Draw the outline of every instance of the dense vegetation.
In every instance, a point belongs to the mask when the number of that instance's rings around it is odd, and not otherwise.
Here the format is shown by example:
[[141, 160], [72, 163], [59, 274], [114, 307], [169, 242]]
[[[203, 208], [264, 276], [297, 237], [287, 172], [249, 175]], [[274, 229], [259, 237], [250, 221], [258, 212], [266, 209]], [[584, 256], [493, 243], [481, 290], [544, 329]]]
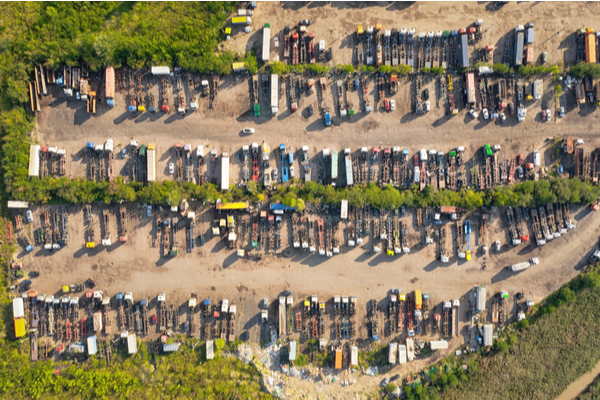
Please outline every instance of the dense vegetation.
[[483, 350], [476, 354], [465, 355], [460, 359], [453, 356], [437, 364], [429, 374], [434, 384], [413, 389], [405, 386], [409, 399], [468, 399], [477, 398], [482, 399], [513, 398], [526, 399], [554, 399], [580, 376], [593, 368], [600, 360], [600, 338], [597, 334], [600, 328], [600, 268], [596, 266], [579, 276], [551, 295], [539, 306], [535, 306], [533, 314], [527, 319], [515, 324], [504, 331], [489, 352]]
[[23, 3], [7, 2], [0, 4], [2, 51], [0, 55], [0, 84], [3, 100], [9, 104], [22, 104], [27, 102], [27, 83], [29, 75], [35, 64], [43, 64], [50, 68], [56, 68], [65, 64], [78, 65], [82, 61], [88, 62], [91, 68], [95, 70], [108, 65], [142, 68], [154, 65], [167, 65], [208, 72], [228, 73], [235, 55], [228, 51], [217, 52], [218, 43], [223, 37], [222, 31], [229, 16], [235, 8], [236, 2], [193, 2], [189, 3], [169, 2], [29, 2]]

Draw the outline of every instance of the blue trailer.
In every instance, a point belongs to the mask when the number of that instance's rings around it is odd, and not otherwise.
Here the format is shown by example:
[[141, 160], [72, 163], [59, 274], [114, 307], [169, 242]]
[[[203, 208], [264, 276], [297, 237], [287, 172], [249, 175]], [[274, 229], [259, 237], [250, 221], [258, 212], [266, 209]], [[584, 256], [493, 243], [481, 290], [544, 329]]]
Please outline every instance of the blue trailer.
[[514, 65], [518, 67], [522, 65], [523, 61], [524, 43], [524, 32], [522, 31], [518, 31], [516, 37], [515, 45], [514, 50], [514, 58], [515, 60]]
[[282, 182], [284, 182], [284, 183], [288, 181], [288, 169], [286, 165], [286, 159], [285, 144], [281, 144], [280, 147], [281, 158], [282, 162], [282, 169], [281, 167], [282, 175]]
[[468, 68], [469, 66], [469, 55], [468, 42], [468, 38], [467, 34], [463, 34], [460, 38], [460, 50], [462, 61], [462, 67], [464, 68]]
[[293, 152], [290, 151], [288, 154], [288, 162], [289, 166], [292, 166], [294, 163]]

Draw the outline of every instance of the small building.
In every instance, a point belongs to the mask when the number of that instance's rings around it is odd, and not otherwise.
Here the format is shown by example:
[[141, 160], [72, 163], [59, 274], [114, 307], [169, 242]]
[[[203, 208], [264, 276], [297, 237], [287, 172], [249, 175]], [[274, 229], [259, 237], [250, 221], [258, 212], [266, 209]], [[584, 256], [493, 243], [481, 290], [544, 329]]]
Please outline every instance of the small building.
[[133, 354], [137, 353], [137, 346], [136, 335], [134, 334], [130, 334], [127, 337], [128, 354]]
[[87, 341], [88, 355], [93, 355], [97, 353], [97, 340], [96, 336], [91, 336], [87, 338]]
[[270, 210], [271, 210], [273, 214], [279, 214], [281, 215], [285, 212], [292, 212], [296, 210], [296, 208], [287, 206], [281, 203], [271, 203], [270, 206]]
[[32, 145], [30, 146], [29, 165], [29, 177], [39, 177], [39, 168], [40, 152], [40, 148], [42, 148], [38, 145]]
[[180, 345], [178, 344], [180, 343], [175, 343], [171, 344], [164, 344], [163, 347], [163, 352], [165, 352], [165, 353], [178, 351]]
[[210, 340], [206, 342], [206, 359], [209, 360], [215, 359], [214, 358], [214, 342], [211, 340]]
[[290, 343], [289, 360], [290, 362], [296, 360], [296, 341], [292, 341]]
[[492, 346], [493, 342], [492, 335], [493, 331], [493, 327], [491, 324], [487, 324], [483, 326], [483, 345], [487, 347]]
[[352, 346], [351, 349], [351, 363], [350, 361], [351, 366], [358, 366], [358, 347], [356, 346]]
[[69, 351], [74, 354], [81, 354], [85, 353], [85, 346], [81, 343], [76, 343], [78, 344], [73, 344], [69, 346]]

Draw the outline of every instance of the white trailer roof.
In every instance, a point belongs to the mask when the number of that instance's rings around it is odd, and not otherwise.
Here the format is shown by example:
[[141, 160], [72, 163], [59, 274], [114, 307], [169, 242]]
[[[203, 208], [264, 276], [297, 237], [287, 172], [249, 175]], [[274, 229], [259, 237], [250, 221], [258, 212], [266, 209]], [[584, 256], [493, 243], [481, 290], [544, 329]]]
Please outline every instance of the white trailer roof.
[[266, 25], [263, 29], [263, 40], [262, 55], [262, 59], [264, 63], [269, 62], [270, 48], [270, 27]]
[[167, 66], [156, 66], [151, 68], [151, 71], [153, 75], [169, 75], [170, 73], [170, 68]]
[[341, 219], [347, 219], [348, 217], [348, 200], [343, 199], [341, 202]]
[[492, 346], [493, 342], [492, 337], [493, 328], [491, 324], [487, 324], [483, 326], [483, 330], [484, 334], [483, 341], [484, 346]]
[[20, 208], [29, 208], [29, 202], [21, 201], [17, 201], [10, 200], [7, 202], [7, 206], [9, 209]]
[[214, 347], [213, 343], [215, 343], [211, 340], [206, 342], [206, 359], [208, 360], [212, 360], [214, 357]]
[[351, 349], [351, 365], [353, 366], [357, 366], [358, 364], [358, 347], [356, 346], [352, 346]]
[[449, 348], [448, 347], [448, 342], [444, 340], [439, 340], [437, 341], [430, 341], [430, 346], [432, 350], [445, 349]]
[[39, 160], [40, 146], [38, 145], [31, 145], [30, 148], [29, 171], [29, 177], [39, 177]]
[[88, 355], [93, 355], [97, 353], [97, 340], [96, 336], [91, 336], [87, 338]]
[[296, 359], [296, 341], [291, 341], [290, 344], [290, 350], [289, 357], [289, 361], [295, 361]]
[[229, 188], [229, 158], [227, 154], [228, 153], [224, 153], [222, 157], [221, 164], [221, 190], [228, 190]]
[[13, 299], [13, 317], [15, 318], [19, 318], [24, 317], [24, 310], [23, 299], [20, 297], [16, 297], [18, 298]]
[[137, 353], [137, 348], [136, 335], [134, 334], [130, 334], [127, 338], [128, 352], [129, 354], [133, 354]]

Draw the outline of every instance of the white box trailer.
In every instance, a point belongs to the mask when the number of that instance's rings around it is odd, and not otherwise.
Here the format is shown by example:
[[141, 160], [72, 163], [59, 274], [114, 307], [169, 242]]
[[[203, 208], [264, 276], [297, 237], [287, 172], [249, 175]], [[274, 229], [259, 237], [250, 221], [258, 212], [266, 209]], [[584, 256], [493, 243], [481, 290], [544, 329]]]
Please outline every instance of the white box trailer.
[[388, 362], [390, 365], [394, 365], [396, 364], [397, 348], [397, 343], [390, 343], [389, 346], [388, 358]]
[[156, 180], [156, 176], [155, 169], [156, 165], [155, 156], [155, 150], [153, 146], [152, 148], [148, 148], [147, 153], [147, 180], [148, 182], [152, 182]]
[[353, 184], [353, 173], [351, 156], [350, 155], [346, 155], [345, 159], [346, 175], [346, 180], [347, 186], [352, 186]]
[[406, 346], [402, 344], [401, 343], [398, 347], [398, 362], [401, 364], [406, 364], [407, 362], [407, 355]]
[[430, 341], [430, 346], [431, 350], [437, 350], [444, 349], [448, 349], [448, 342], [444, 340], [439, 340], [437, 341]]
[[271, 102], [272, 114], [274, 115], [278, 113], [278, 75], [276, 74], [272, 74], [271, 77]]
[[31, 145], [30, 148], [29, 171], [29, 177], [39, 177], [39, 170], [40, 150], [40, 146], [38, 145]]
[[229, 157], [227, 152], [222, 153], [221, 168], [221, 190], [228, 190], [229, 188]]
[[263, 39], [262, 54], [262, 58], [263, 62], [267, 63], [269, 62], [270, 48], [270, 24], [265, 24], [263, 30]]
[[341, 216], [340, 214], [341, 219], [345, 219], [344, 220], [348, 218], [348, 200], [343, 199], [341, 202]]

